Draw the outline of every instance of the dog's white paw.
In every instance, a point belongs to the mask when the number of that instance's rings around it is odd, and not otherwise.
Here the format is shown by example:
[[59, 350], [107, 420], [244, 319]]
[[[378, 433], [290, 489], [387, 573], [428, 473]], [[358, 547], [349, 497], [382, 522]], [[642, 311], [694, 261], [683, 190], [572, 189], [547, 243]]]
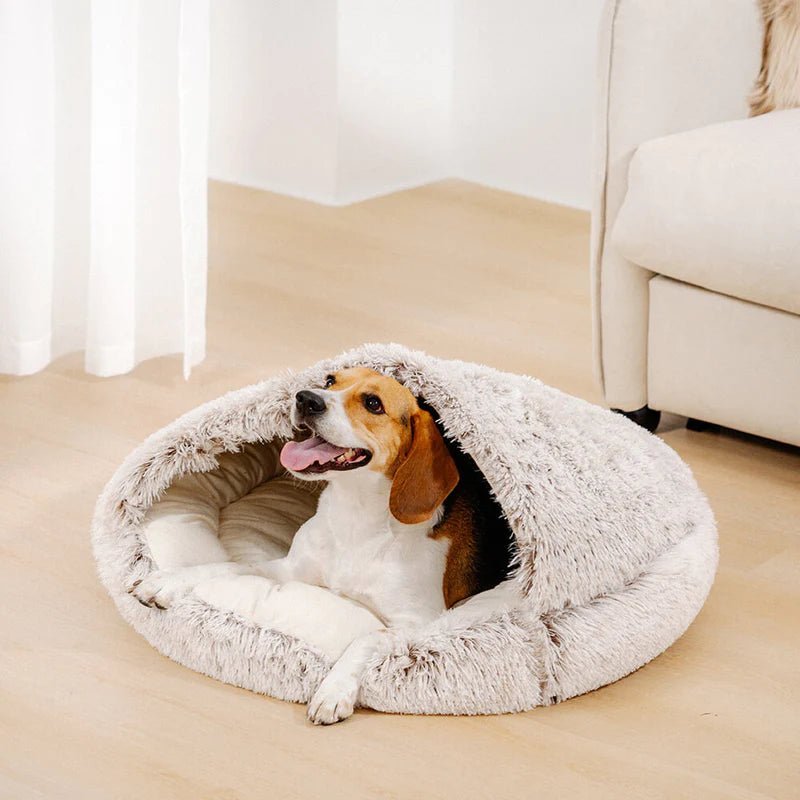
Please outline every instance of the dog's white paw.
[[329, 725], [350, 717], [353, 713], [358, 693], [358, 682], [350, 676], [337, 676], [329, 675], [321, 683], [308, 705], [307, 714], [310, 721], [317, 725]]
[[193, 589], [196, 583], [196, 577], [186, 569], [166, 569], [153, 571], [145, 578], [134, 583], [128, 591], [143, 605], [160, 609], [169, 608], [178, 598], [187, 594]]

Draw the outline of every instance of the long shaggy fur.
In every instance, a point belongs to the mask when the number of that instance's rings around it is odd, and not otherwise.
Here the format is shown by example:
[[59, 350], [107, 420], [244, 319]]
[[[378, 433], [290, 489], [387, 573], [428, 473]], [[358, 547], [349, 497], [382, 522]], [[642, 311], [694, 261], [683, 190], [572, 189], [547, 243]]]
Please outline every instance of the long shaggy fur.
[[751, 117], [776, 110], [800, 107], [800, 0], [759, 0], [764, 21], [764, 37], [761, 69], [754, 88], [749, 98]]
[[562, 700], [617, 680], [657, 656], [684, 632], [704, 603], [718, 563], [715, 521], [687, 466], [662, 441], [623, 418], [531, 379], [464, 362], [442, 360], [395, 345], [366, 345], [297, 374], [280, 377], [232, 393], [190, 412], [144, 442], [122, 465], [99, 498], [93, 528], [93, 542], [101, 579], [124, 617], [161, 652], [183, 664], [218, 679], [287, 700], [306, 702], [330, 667], [323, 655], [297, 639], [249, 624], [191, 597], [165, 612], [142, 607], [126, 589], [152, 569], [151, 557], [141, 535], [141, 523], [148, 508], [176, 478], [190, 471], [211, 471], [222, 452], [237, 452], [245, 443], [290, 438], [289, 405], [296, 390], [341, 368], [362, 364], [395, 377], [436, 409], [447, 436], [470, 454], [484, 473], [515, 534], [514, 573], [525, 599], [522, 609], [509, 610], [458, 631], [438, 620], [411, 638], [396, 637], [368, 668], [359, 699], [362, 705], [393, 712], [478, 714], [517, 711]]

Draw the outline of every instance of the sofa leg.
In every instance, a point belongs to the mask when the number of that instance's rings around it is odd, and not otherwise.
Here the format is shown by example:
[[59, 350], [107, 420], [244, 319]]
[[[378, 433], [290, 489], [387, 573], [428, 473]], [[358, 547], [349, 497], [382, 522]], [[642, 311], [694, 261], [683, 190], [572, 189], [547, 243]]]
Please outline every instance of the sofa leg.
[[705, 432], [703, 431], [714, 432], [719, 430], [719, 425], [694, 418], [688, 418], [686, 424], [686, 429], [695, 432]]
[[661, 412], [650, 408], [646, 405], [634, 411], [623, 411], [619, 409], [612, 409], [612, 411], [626, 417], [640, 426], [651, 432], [655, 432], [660, 422]]

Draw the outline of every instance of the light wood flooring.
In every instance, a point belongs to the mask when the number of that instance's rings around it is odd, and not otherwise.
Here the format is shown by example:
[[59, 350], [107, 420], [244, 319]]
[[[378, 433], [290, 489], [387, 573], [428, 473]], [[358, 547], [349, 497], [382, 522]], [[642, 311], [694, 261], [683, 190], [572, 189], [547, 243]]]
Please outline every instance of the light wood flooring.
[[147, 434], [207, 399], [289, 367], [298, 368], [363, 341], [396, 341], [446, 357], [457, 357], [523, 372], [593, 401], [600, 399], [592, 374], [588, 263], [588, 214], [450, 180], [337, 210], [221, 183], [211, 186], [208, 358], [184, 383], [178, 357], [147, 361], [129, 375], [107, 380], [85, 375], [79, 355], [62, 358], [38, 376], [0, 379], [0, 798], [158, 798], [448, 798], [799, 798], [800, 456], [798, 450], [726, 431], [715, 433], [688, 433], [677, 418], [667, 419], [662, 435], [691, 465], [718, 516], [722, 552], [720, 573], [706, 607], [684, 638], [651, 664], [612, 686], [553, 707], [518, 715], [481, 718], [400, 717], [361, 711], [344, 724], [325, 729], [307, 725], [304, 708], [248, 693], [194, 673], [161, 656], [123, 622], [95, 576], [88, 534], [94, 500], [120, 460]]

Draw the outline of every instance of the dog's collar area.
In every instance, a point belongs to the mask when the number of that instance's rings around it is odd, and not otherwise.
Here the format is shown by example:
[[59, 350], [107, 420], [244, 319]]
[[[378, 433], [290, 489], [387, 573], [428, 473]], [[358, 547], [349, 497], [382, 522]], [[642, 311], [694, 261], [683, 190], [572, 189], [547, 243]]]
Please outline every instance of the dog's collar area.
[[332, 470], [339, 471], [351, 470], [365, 466], [372, 459], [372, 453], [367, 449], [356, 447], [346, 447], [335, 445], [318, 435], [314, 434], [301, 441], [291, 441], [286, 443], [281, 452], [280, 459], [283, 466], [297, 473], [316, 474]]

